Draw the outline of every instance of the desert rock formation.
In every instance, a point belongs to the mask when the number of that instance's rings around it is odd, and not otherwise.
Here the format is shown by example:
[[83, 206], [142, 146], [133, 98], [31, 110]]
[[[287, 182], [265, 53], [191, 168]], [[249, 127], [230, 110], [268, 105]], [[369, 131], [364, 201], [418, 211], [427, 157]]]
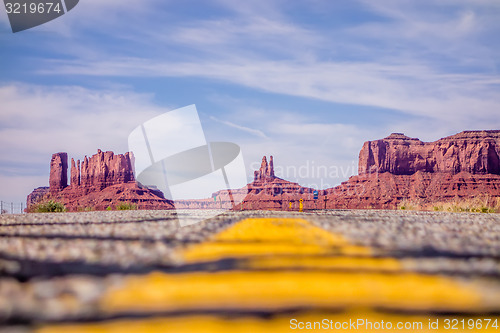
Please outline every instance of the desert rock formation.
[[[221, 190], [213, 194], [212, 198], [191, 200], [177, 200], [174, 208], [187, 209], [225, 209], [248, 210], [258, 209], [275, 210], [298, 210], [301, 202], [304, 209], [345, 209], [362, 208], [395, 209], [404, 200], [425, 204], [429, 203], [485, 197], [495, 199], [500, 198], [500, 131], [492, 131], [466, 131], [432, 142], [423, 142], [400, 133], [394, 133], [383, 139], [365, 142], [359, 154], [359, 174], [333, 188], [318, 191], [316, 200], [313, 195], [314, 190], [275, 176], [273, 156], [263, 157], [260, 168], [254, 172], [254, 180], [242, 189]], [[135, 182], [132, 170], [133, 158], [129, 153], [117, 155], [99, 150], [97, 154], [80, 161], [71, 160], [70, 173], [71, 184], [67, 185], [67, 153], [56, 153], [51, 158], [50, 187], [35, 189], [28, 197], [28, 207], [41, 200], [50, 198], [63, 202], [71, 211], [85, 208], [102, 209], [122, 201], [136, 204], [138, 209], [173, 209], [173, 202], [164, 198], [160, 191], [145, 187]]]
[[[465, 200], [482, 197], [494, 200], [500, 197], [500, 131], [466, 131], [432, 142], [423, 142], [400, 133], [394, 133], [383, 139], [365, 142], [359, 154], [359, 174], [333, 188], [318, 191], [318, 198], [314, 199], [312, 194], [314, 190], [279, 178], [274, 175], [273, 157], [268, 164], [266, 157], [263, 158], [260, 169], [254, 172], [254, 180], [245, 189], [231, 190], [233, 194], [244, 197], [243, 203], [235, 205], [234, 209], [298, 210], [301, 198], [305, 210], [314, 209], [364, 209], [368, 208], [381, 209], [396, 209], [402, 201], [410, 201], [423, 204], [460, 200]], [[182, 208], [232, 208], [229, 191], [223, 190], [214, 194], [216, 200], [185, 200], [178, 205]]]
[[[288, 181], [275, 176], [273, 156], [270, 156], [269, 163], [265, 155], [262, 160], [260, 168], [254, 172], [254, 180], [245, 187], [241, 189], [222, 190], [213, 194], [213, 198], [209, 199], [195, 200], [181, 200], [175, 201], [176, 208], [199, 209], [224, 209], [247, 210], [257, 210], [261, 209], [270, 210], [297, 210], [299, 207], [299, 200], [303, 198], [303, 206], [308, 200], [308, 206], [312, 207], [314, 205], [313, 194], [314, 189], [303, 187], [297, 183]], [[292, 208], [289, 207], [291, 202]]]
[[49, 184], [51, 192], [56, 192], [64, 189], [67, 185], [67, 180], [68, 158], [67, 153], [57, 153], [52, 155], [50, 165], [50, 169]]
[[359, 174], [389, 172], [396, 175], [410, 175], [420, 171], [434, 173], [442, 172], [454, 174], [465, 172], [473, 174], [500, 174], [500, 131], [467, 131], [432, 142], [423, 142], [415, 138], [411, 138], [399, 133], [394, 133], [384, 139], [365, 142], [359, 156]]
[[67, 153], [56, 153], [52, 155], [50, 172], [49, 187], [36, 188], [27, 198], [27, 204], [28, 210], [36, 203], [49, 199], [62, 202], [69, 211], [88, 210], [102, 210], [108, 207], [113, 207], [123, 202], [133, 204], [140, 209], [173, 209], [173, 201], [165, 199], [161, 191], [147, 188], [136, 182], [134, 178], [132, 165], [133, 161], [130, 153], [116, 154], [110, 151], [105, 152], [98, 150], [97, 154], [90, 157], [85, 156], [83, 161], [71, 159], [70, 179], [71, 183], [68, 185], [67, 180], [68, 158]]
[[349, 180], [334, 188], [327, 190], [327, 208], [396, 208], [401, 201], [408, 200], [424, 204], [428, 203], [475, 198], [476, 197], [500, 198], [500, 131], [494, 131], [466, 131], [432, 142], [423, 142], [418, 139], [408, 137], [400, 133], [394, 133], [384, 139], [365, 142], [359, 155], [359, 175], [351, 177]]

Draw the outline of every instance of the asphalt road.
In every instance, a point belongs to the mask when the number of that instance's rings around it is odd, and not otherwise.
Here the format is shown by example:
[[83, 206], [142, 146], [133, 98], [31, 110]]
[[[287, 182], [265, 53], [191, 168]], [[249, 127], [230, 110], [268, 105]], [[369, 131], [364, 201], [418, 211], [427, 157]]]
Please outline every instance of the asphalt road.
[[[323, 331], [336, 323], [361, 319], [372, 323], [391, 322], [392, 328], [356, 327], [360, 331], [396, 331], [397, 323], [421, 323], [422, 327], [412, 327], [412, 332], [449, 331], [445, 325], [455, 319], [465, 332], [470, 329], [495, 332], [494, 319], [500, 320], [500, 214], [422, 212], [373, 210], [342, 210], [299, 212], [254, 212], [192, 211], [127, 211], [7, 215], [0, 216], [0, 317], [3, 332], [233, 332], [292, 332], [317, 321], [327, 326], [316, 330]], [[180, 227], [176, 215], [182, 215], [182, 221], [194, 224]], [[439, 327], [428, 327], [437, 320]]]

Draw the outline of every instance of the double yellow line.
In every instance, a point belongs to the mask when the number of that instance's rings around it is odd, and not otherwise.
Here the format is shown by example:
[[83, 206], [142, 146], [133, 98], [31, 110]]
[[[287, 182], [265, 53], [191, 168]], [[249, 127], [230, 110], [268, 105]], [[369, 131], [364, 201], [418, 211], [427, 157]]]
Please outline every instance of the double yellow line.
[[[443, 312], [461, 313], [460, 319], [472, 319], [475, 311], [484, 311], [483, 300], [478, 288], [473, 284], [438, 275], [426, 275], [405, 271], [400, 261], [394, 258], [374, 256], [375, 249], [354, 245], [341, 236], [322, 229], [303, 219], [293, 218], [248, 218], [237, 223], [206, 241], [179, 250], [178, 255], [185, 264], [213, 263], [215, 268], [220, 260], [233, 259], [232, 269], [172, 274], [162, 273], [126, 277], [122, 285], [105, 291], [98, 304], [102, 313], [109, 316], [126, 313], [167, 315], [162, 318], [139, 320], [122, 320], [92, 324], [51, 326], [42, 327], [39, 332], [294, 332], [289, 321], [293, 318], [301, 323], [320, 321], [324, 319], [343, 321], [361, 318], [374, 321], [383, 320], [394, 322], [419, 321], [428, 325], [429, 320], [437, 318], [432, 313]], [[254, 313], [275, 313], [270, 319], [263, 319]], [[434, 332], [447, 331], [443, 326], [438, 330], [428, 330]], [[239, 314], [232, 317], [228, 313]]]

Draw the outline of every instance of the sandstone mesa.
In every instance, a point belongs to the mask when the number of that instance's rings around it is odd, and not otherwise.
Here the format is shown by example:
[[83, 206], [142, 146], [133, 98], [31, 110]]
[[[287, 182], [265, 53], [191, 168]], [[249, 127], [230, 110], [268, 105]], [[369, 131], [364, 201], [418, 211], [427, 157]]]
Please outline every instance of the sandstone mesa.
[[[305, 209], [345, 209], [362, 208], [395, 209], [404, 200], [428, 203], [486, 196], [493, 199], [500, 198], [500, 130], [484, 131], [466, 131], [432, 142], [423, 142], [400, 133], [394, 133], [383, 139], [365, 142], [359, 154], [358, 174], [336, 187], [319, 191], [318, 199], [313, 198], [314, 190], [275, 176], [273, 156], [269, 160], [264, 156], [259, 170], [255, 171], [253, 181], [242, 189], [221, 190], [213, 194], [215, 198], [192, 200], [179, 200], [175, 202], [175, 208], [194, 209], [236, 209], [297, 210], [301, 198]], [[174, 202], [165, 198], [160, 191], [143, 186], [134, 180], [131, 153], [116, 155], [112, 152], [99, 152], [82, 162], [71, 160], [70, 185], [67, 184], [68, 158], [66, 152], [52, 155], [49, 188], [37, 188], [27, 197], [28, 208], [41, 201], [50, 199], [61, 201], [71, 212], [89, 207], [99, 210], [124, 202], [134, 203], [138, 209], [174, 209]]]

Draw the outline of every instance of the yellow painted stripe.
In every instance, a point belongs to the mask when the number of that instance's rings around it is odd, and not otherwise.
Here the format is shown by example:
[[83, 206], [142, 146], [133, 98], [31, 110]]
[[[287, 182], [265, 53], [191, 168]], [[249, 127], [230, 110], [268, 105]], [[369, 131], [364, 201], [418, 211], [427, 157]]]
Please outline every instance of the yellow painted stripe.
[[240, 309], [247, 310], [256, 309], [275, 310], [293, 307], [326, 307], [333, 308], [357, 306], [380, 307], [395, 309], [464, 311], [471, 309], [477, 310], [481, 308], [481, 300], [475, 289], [450, 279], [442, 277], [413, 274], [347, 273], [296, 271], [267, 271], [261, 272], [243, 271], [231, 271], [215, 273], [165, 274], [159, 273], [127, 278], [121, 287], [107, 291], [101, 301], [101, 308], [107, 313], [115, 313], [131, 311], [141, 312], [186, 310], [193, 309]]
[[[375, 250], [351, 244], [342, 236], [328, 232], [302, 219], [265, 218], [261, 219], [246, 219], [234, 225], [205, 242], [180, 250], [178, 254], [186, 262], [195, 263], [231, 258], [239, 259], [237, 267], [248, 269], [217, 272], [198, 272], [178, 274], [153, 273], [145, 276], [130, 276], [125, 278], [122, 285], [105, 291], [98, 305], [104, 314], [166, 312], [208, 310], [273, 311], [293, 308], [330, 309], [334, 310], [345, 309], [349, 311], [337, 314], [299, 314], [299, 321], [313, 321], [325, 318], [342, 321], [357, 318], [402, 321], [411, 320], [414, 316], [374, 313], [373, 308], [430, 312], [434, 311], [477, 312], [489, 310], [475, 285], [446, 277], [401, 272], [401, 264], [397, 259], [369, 257]], [[67, 326], [51, 326], [40, 329], [42, 333], [73, 332], [246, 332], [291, 332], [289, 321], [293, 316], [278, 316], [265, 320], [253, 317], [223, 318], [216, 316], [192, 316]], [[420, 315], [419, 320], [427, 323], [430, 317]], [[431, 332], [443, 332], [443, 326], [439, 329]]]
[[212, 261], [224, 258], [240, 258], [256, 256], [299, 255], [345, 255], [368, 256], [373, 253], [370, 248], [349, 244], [349, 242], [340, 235], [334, 234], [313, 225], [304, 219], [293, 218], [251, 218], [241, 221], [207, 241], [182, 250], [180, 255], [187, 262], [195, 262]]
[[[186, 316], [166, 318], [159, 318], [140, 320], [122, 320], [103, 323], [71, 325], [50, 326], [39, 329], [37, 333], [138, 333], [163, 333], [167, 332], [178, 333], [278, 333], [302, 331], [307, 332], [376, 332], [380, 333], [389, 332], [397, 332], [440, 333], [453, 331], [458, 332], [498, 332], [492, 321], [486, 329], [486, 319], [493, 316], [474, 317], [466, 316], [442, 316], [438, 317], [421, 315], [393, 315], [376, 313], [367, 312], [329, 313], [308, 313], [296, 315], [278, 315], [268, 320], [254, 317], [240, 317], [232, 318], [212, 316]], [[446, 329], [448, 323], [444, 319], [450, 319], [450, 328], [455, 318], [459, 329]], [[468, 326], [472, 323], [482, 323], [481, 329], [476, 330], [467, 328], [477, 326]], [[355, 329], [349, 328], [350, 321], [360, 325]], [[298, 329], [299, 325], [304, 328], [311, 327], [314, 329]], [[437, 329], [430, 329], [431, 322]], [[339, 323], [339, 329], [335, 329], [335, 323]], [[464, 321], [465, 329], [462, 329], [462, 320]], [[383, 327], [377, 329], [383, 321]], [[500, 318], [496, 325], [500, 325]], [[323, 330], [319, 326], [323, 324]], [[403, 328], [406, 323], [407, 328]]]
[[[342, 237], [315, 226], [303, 219], [266, 218], [258, 219], [250, 218], [237, 223], [206, 242], [189, 247], [180, 253], [188, 262], [197, 262], [227, 258], [245, 258], [250, 268], [280, 268], [280, 271], [235, 271], [212, 273], [201, 272], [175, 275], [158, 273], [145, 276], [127, 278], [124, 285], [118, 289], [107, 291], [101, 303], [104, 311], [111, 313], [129, 311], [167, 311], [197, 309], [280, 309], [298, 306], [323, 307], [333, 308], [355, 306], [384, 307], [395, 309], [402, 308], [416, 310], [428, 309], [458, 311], [480, 307], [480, 298], [475, 290], [448, 278], [407, 273], [395, 274], [384, 274], [376, 270], [390, 269], [395, 272], [401, 268], [396, 259], [383, 260], [372, 258], [362, 261], [356, 258], [328, 259], [321, 264], [340, 267], [371, 268], [372, 273], [327, 272], [323, 271], [295, 271], [291, 269], [298, 264], [304, 267], [318, 264], [317, 255], [337, 254], [347, 248], [359, 248], [359, 253], [369, 254], [371, 249], [352, 245]], [[301, 257], [296, 262], [290, 256]]]

